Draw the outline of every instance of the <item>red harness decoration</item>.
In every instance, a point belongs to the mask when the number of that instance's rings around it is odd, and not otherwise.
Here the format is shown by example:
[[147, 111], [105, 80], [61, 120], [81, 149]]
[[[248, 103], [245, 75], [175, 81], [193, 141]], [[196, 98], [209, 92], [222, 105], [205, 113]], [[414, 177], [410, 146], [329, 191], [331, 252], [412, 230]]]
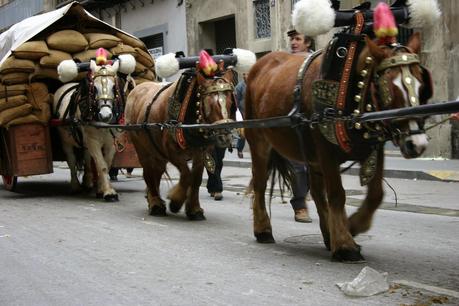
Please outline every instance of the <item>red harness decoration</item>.
[[[357, 42], [355, 41], [350, 43], [349, 50], [346, 59], [342, 77], [340, 83], [337, 101], [336, 106], [339, 111], [344, 111], [349, 83], [350, 76], [355, 55], [357, 46]], [[344, 121], [337, 121], [335, 126], [336, 130], [336, 135], [338, 142], [340, 146], [346, 153], [350, 153], [352, 149], [350, 144], [350, 140]], [[354, 35], [359, 35], [363, 29], [364, 24], [365, 22], [363, 14], [361, 12], [357, 12], [355, 16], [356, 21], [356, 25], [354, 31]]]

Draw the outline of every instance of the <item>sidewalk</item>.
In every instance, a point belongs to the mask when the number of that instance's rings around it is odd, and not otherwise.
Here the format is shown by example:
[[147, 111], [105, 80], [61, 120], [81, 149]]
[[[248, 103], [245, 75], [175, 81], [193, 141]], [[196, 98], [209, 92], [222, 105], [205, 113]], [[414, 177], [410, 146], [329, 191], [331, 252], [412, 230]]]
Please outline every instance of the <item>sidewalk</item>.
[[[388, 178], [394, 178], [418, 180], [423, 180], [452, 182], [459, 182], [459, 160], [440, 160], [428, 158], [408, 159], [403, 158], [397, 151], [386, 151], [384, 176]], [[232, 153], [226, 152], [224, 161], [224, 165], [227, 166], [247, 168], [251, 168], [251, 158], [250, 151], [243, 150], [244, 158], [238, 158], [236, 149], [234, 149]], [[349, 175], [359, 175], [360, 166], [357, 164], [345, 172]], [[342, 170], [352, 163], [348, 162], [342, 165]]]

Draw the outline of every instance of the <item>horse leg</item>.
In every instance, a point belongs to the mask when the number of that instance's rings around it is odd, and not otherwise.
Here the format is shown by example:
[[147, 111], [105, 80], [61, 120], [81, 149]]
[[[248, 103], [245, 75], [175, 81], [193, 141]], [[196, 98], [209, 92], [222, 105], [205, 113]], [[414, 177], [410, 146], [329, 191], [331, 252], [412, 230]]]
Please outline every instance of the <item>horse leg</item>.
[[268, 163], [270, 148], [269, 144], [262, 138], [256, 135], [260, 132], [252, 129], [251, 129], [246, 129], [246, 138], [249, 144], [252, 158], [252, 178], [251, 185], [252, 183], [254, 193], [252, 206], [254, 219], [254, 234], [258, 243], [274, 243], [275, 241], [272, 234], [272, 229], [269, 217], [266, 210], [265, 199], [265, 194], [268, 177]]
[[360, 247], [356, 244], [351, 235], [348, 228], [347, 219], [345, 208], [345, 191], [343, 187], [340, 172], [339, 163], [334, 155], [330, 151], [323, 148], [319, 148], [321, 153], [320, 158], [323, 172], [326, 177], [325, 183], [329, 206], [328, 225], [330, 232], [330, 243], [332, 254], [332, 258], [335, 260], [345, 262], [363, 262], [364, 258], [360, 253]]
[[349, 219], [349, 229], [352, 235], [354, 236], [367, 231], [370, 229], [373, 215], [374, 213], [381, 203], [384, 195], [383, 186], [382, 186], [384, 163], [384, 153], [383, 149], [378, 150], [376, 171], [375, 175], [371, 181], [369, 182], [366, 197], [359, 209]]
[[310, 183], [310, 189], [311, 195], [315, 203], [319, 217], [320, 228], [326, 248], [329, 250], [331, 249], [330, 244], [330, 234], [328, 225], [328, 221], [329, 209], [326, 194], [324, 183], [324, 178], [322, 173], [313, 167], [308, 166], [308, 170], [310, 177], [309, 181]]
[[83, 181], [83, 185], [86, 190], [90, 190], [93, 188], [94, 184], [93, 174], [92, 169], [91, 161], [91, 157], [88, 151], [89, 150], [84, 149], [84, 170]]
[[148, 210], [150, 215], [155, 216], [166, 216], [166, 209], [165, 202], [160, 196], [160, 186], [161, 178], [166, 168], [166, 162], [157, 160], [152, 161], [148, 161], [143, 168], [143, 174], [144, 180], [147, 186], [147, 192]]
[[78, 192], [81, 190], [81, 186], [78, 179], [77, 172], [77, 166], [76, 157], [73, 150], [73, 146], [63, 141], [63, 150], [66, 156], [67, 163], [69, 167], [71, 176], [71, 188], [72, 192]]
[[180, 174], [179, 182], [174, 186], [170, 190], [167, 197], [170, 199], [169, 208], [171, 212], [175, 213], [179, 212], [181, 208], [187, 197], [187, 192], [190, 185], [191, 179], [191, 174], [187, 164], [186, 160], [171, 160], [170, 162], [179, 170]]
[[198, 152], [193, 155], [192, 167], [191, 172], [191, 180], [190, 185], [188, 189], [188, 194], [186, 202], [186, 214], [189, 220], [197, 221], [206, 220], [203, 210], [200, 206], [199, 199], [199, 189], [201, 185], [202, 181], [202, 177], [204, 169], [204, 165], [203, 158], [201, 152]]
[[102, 153], [102, 148], [103, 144], [101, 144], [95, 139], [87, 135], [85, 139], [86, 141], [88, 151], [90, 155], [93, 159], [97, 170], [98, 179], [97, 180], [97, 193], [101, 193], [103, 197], [106, 201], [118, 201], [118, 196], [115, 190], [111, 186], [108, 179], [108, 175], [109, 165], [107, 165], [106, 161]]

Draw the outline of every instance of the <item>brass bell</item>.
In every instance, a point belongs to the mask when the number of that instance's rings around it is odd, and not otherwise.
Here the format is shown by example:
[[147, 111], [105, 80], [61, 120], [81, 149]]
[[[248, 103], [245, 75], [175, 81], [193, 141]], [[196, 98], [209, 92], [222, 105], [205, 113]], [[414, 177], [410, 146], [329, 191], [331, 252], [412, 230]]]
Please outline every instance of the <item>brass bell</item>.
[[366, 131], [363, 135], [364, 140], [365, 139], [369, 139], [370, 137], [369, 133], [367, 132]]
[[356, 115], [359, 115], [360, 113], [361, 112], [357, 109], [356, 109], [352, 112]]
[[360, 130], [362, 127], [361, 123], [357, 122], [358, 123], [354, 123], [356, 124], [354, 125], [357, 130]]
[[373, 58], [371, 57], [366, 57], [365, 61], [367, 65], [368, 64], [371, 64], [373, 60]]
[[360, 74], [361, 74], [362, 77], [366, 77], [368, 73], [368, 71], [364, 69], [365, 70], [362, 70]]
[[373, 106], [371, 104], [367, 104], [366, 106], [366, 110], [369, 112], [373, 110]]
[[361, 102], [361, 96], [360, 95], [356, 95], [354, 98], [355, 102], [359, 102], [357, 103]]
[[363, 81], [359, 81], [361, 82], [358, 82], [357, 87], [358, 85], [358, 88], [362, 89], [364, 86], [365, 85]]

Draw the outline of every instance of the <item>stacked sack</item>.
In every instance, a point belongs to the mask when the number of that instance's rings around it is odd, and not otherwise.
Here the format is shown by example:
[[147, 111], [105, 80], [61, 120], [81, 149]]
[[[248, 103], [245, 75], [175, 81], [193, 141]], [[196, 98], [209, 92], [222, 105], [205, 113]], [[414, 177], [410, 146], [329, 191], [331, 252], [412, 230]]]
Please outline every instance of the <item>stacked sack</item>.
[[[52, 91], [58, 89], [48, 84], [58, 82], [57, 66], [64, 60], [76, 59], [82, 62], [88, 62], [91, 58], [95, 58], [97, 48], [105, 48], [111, 55], [132, 54], [136, 60], [136, 67], [133, 77], [137, 83], [155, 80], [154, 65], [154, 60], [147, 51], [143, 42], [120, 32], [115, 32], [114, 34], [100, 33], [96, 31], [84, 33], [69, 29], [51, 33], [44, 38], [25, 42], [13, 51], [11, 55], [3, 63], [0, 68], [0, 127], [33, 122], [47, 123], [51, 116]], [[76, 80], [82, 80], [87, 73], [81, 72]]]

